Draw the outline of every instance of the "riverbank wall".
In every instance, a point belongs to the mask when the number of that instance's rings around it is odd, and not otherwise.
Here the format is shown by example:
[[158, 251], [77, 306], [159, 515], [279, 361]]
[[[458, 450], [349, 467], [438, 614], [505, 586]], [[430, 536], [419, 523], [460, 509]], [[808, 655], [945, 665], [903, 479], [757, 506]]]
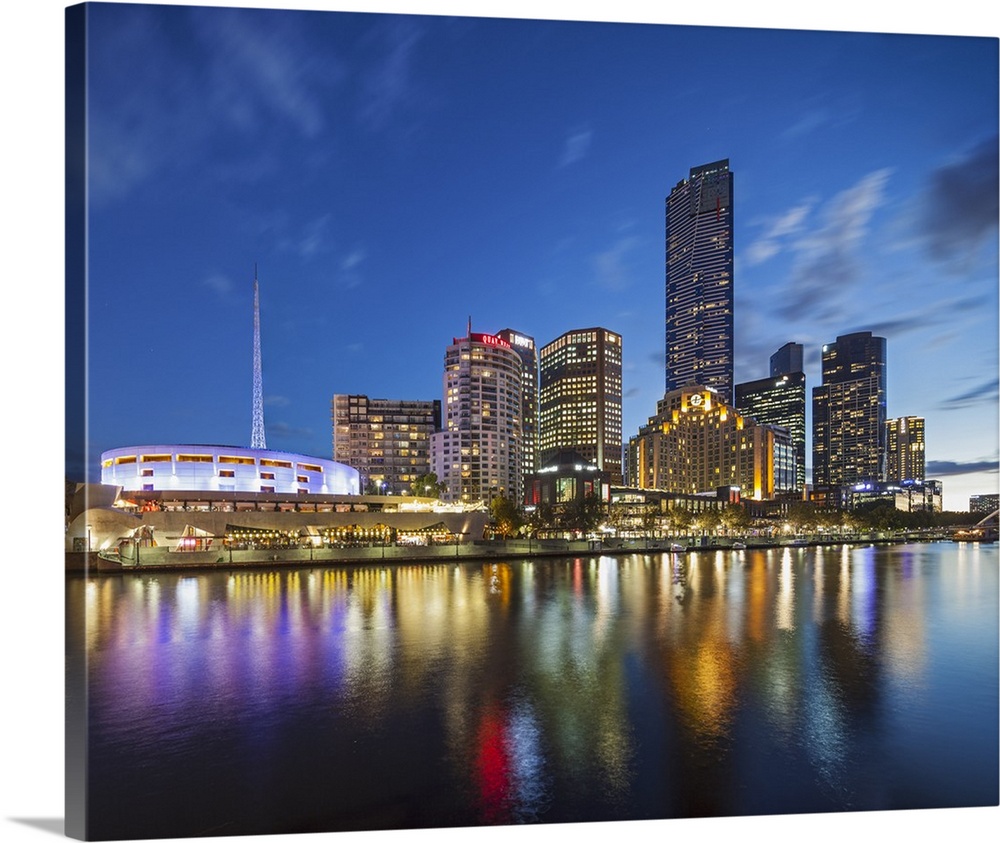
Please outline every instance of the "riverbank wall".
[[939, 537], [868, 534], [835, 539], [830, 537], [797, 540], [793, 542], [764, 540], [741, 542], [734, 547], [738, 540], [718, 539], [703, 543], [699, 537], [688, 541], [640, 539], [608, 542], [581, 540], [575, 541], [555, 539], [539, 540], [480, 541], [448, 545], [414, 546], [378, 545], [342, 548], [279, 548], [233, 549], [226, 547], [212, 550], [182, 551], [161, 547], [126, 548], [129, 555], [118, 556], [93, 553], [67, 553], [66, 570], [73, 573], [102, 574], [157, 570], [190, 570], [390, 564], [416, 564], [455, 561], [491, 561], [579, 556], [621, 556], [640, 554], [734, 551], [779, 548], [797, 549], [805, 547], [879, 544], [945, 540]]

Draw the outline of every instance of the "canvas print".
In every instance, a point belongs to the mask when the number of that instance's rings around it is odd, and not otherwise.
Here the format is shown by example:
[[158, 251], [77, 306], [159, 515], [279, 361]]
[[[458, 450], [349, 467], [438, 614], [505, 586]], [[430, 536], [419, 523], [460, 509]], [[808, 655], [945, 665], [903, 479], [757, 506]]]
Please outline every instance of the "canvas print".
[[85, 2], [66, 9], [66, 833], [92, 840], [534, 826], [998, 806], [998, 39], [990, 37]]

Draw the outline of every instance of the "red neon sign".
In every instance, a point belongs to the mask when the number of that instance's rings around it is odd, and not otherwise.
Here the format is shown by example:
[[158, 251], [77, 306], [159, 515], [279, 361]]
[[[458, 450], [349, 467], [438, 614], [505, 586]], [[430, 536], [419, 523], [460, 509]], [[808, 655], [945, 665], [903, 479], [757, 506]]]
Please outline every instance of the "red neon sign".
[[470, 333], [470, 339], [475, 342], [478, 342], [485, 345], [495, 346], [508, 349], [512, 348], [508, 342], [497, 336], [478, 333]]

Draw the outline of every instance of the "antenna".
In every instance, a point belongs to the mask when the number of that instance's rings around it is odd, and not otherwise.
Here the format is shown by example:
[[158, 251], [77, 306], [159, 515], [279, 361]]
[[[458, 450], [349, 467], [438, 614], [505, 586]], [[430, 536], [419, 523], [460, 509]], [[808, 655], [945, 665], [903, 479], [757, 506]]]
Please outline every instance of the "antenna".
[[253, 357], [253, 377], [251, 449], [266, 449], [262, 389], [262, 376], [259, 304], [259, 293], [257, 275], [257, 265], [255, 261], [254, 270]]

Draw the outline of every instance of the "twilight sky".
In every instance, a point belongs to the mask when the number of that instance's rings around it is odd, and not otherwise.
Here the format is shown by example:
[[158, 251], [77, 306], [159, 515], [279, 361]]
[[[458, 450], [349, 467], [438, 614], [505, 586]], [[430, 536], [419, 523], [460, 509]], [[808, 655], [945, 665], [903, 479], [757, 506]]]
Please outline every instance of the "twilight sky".
[[998, 491], [998, 39], [246, 9], [97, 4], [91, 11], [89, 133], [89, 433], [91, 470], [105, 448], [154, 443], [250, 444], [252, 285], [255, 262], [260, 283], [267, 447], [331, 457], [330, 400], [338, 392], [407, 399], [441, 399], [443, 350], [471, 318], [474, 331], [520, 330], [542, 345], [571, 329], [599, 325], [623, 334], [625, 439], [636, 433], [664, 392], [664, 198], [693, 166], [728, 157], [734, 174], [736, 382], [766, 376], [769, 355], [790, 339], [806, 345], [807, 392], [820, 383], [819, 349], [839, 335], [865, 329], [888, 338], [888, 415], [926, 417], [928, 477], [944, 481], [946, 509], [967, 509], [969, 494]]

